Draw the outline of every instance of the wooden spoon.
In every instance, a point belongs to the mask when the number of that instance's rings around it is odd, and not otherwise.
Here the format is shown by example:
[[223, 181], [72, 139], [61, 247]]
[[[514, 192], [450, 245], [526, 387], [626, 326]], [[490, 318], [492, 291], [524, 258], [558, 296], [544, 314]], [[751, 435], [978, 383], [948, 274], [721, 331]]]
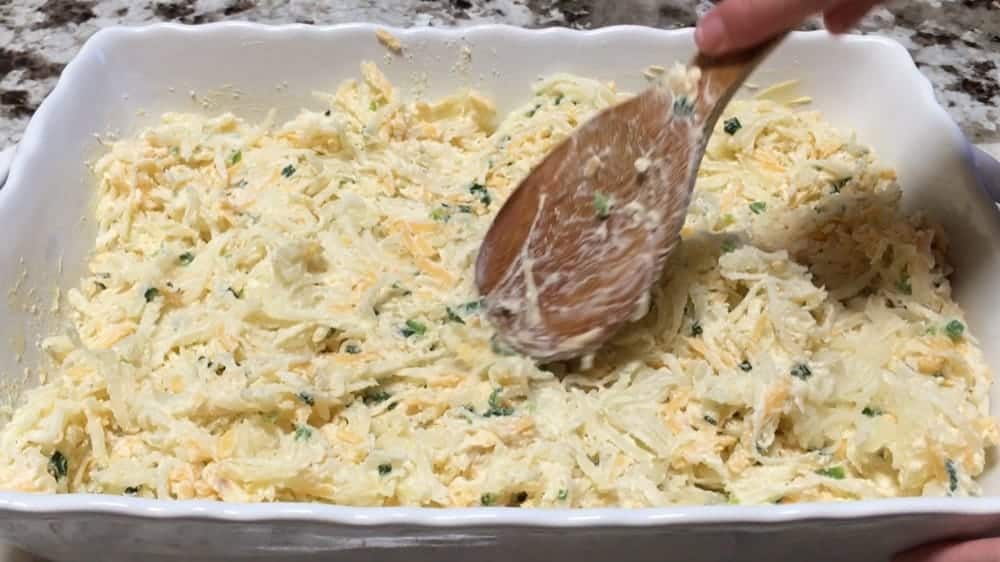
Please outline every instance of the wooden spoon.
[[764, 57], [781, 41], [782, 36], [752, 50], [718, 59], [699, 54], [691, 64], [701, 70], [696, 99], [672, 93], [666, 85], [657, 85], [620, 104], [604, 110], [559, 144], [522, 182], [500, 210], [482, 244], [476, 266], [476, 284], [485, 301], [485, 311], [502, 341], [516, 350], [542, 361], [562, 360], [593, 352], [629, 321], [641, 319], [649, 308], [649, 291], [660, 276], [666, 259], [679, 241], [699, 165], [709, 137], [726, 104]]

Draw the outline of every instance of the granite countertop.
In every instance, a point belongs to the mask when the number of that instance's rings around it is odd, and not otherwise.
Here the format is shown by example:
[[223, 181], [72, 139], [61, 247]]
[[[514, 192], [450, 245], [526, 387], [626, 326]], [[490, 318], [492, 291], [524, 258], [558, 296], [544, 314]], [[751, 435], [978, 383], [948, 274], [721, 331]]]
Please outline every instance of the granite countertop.
[[[392, 25], [465, 25], [477, 23], [505, 23], [533, 27], [560, 25], [584, 29], [627, 22], [670, 28], [691, 26], [712, 3], [706, 0], [362, 0], [0, 0], [0, 148], [18, 141], [30, 116], [53, 86], [60, 72], [89, 36], [102, 27], [118, 24], [134, 25], [162, 21], [201, 23], [232, 19], [271, 23], [297, 22], [323, 24], [357, 21], [371, 21]], [[925, 75], [932, 81], [939, 99], [974, 143], [1000, 143], [997, 105], [1000, 99], [1000, 0], [912, 0], [893, 3], [870, 14], [860, 26], [861, 33], [875, 33], [891, 37], [906, 46]], [[817, 28], [816, 21], [803, 27]]]

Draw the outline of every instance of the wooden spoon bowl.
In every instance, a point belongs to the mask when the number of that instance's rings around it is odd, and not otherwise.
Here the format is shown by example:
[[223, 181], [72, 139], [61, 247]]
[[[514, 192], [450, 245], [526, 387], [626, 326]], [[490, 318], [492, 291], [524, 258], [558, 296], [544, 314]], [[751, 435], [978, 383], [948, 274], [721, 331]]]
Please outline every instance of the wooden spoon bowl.
[[664, 263], [679, 241], [699, 165], [709, 136], [724, 108], [746, 78], [779, 41], [779, 37], [753, 50], [719, 59], [698, 55], [691, 65], [701, 70], [695, 96], [677, 95], [664, 85], [655, 85], [633, 98], [602, 111], [557, 146], [521, 183], [500, 210], [484, 240], [477, 260], [476, 283], [485, 301], [486, 314], [503, 342], [520, 352], [542, 361], [562, 360], [593, 352], [629, 321], [641, 319], [649, 308], [649, 291], [661, 276]]

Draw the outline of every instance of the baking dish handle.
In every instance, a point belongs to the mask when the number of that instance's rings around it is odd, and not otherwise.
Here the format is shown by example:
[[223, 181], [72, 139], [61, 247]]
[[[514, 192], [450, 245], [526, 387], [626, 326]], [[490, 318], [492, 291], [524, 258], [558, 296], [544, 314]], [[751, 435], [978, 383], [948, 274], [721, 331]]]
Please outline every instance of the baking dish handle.
[[975, 167], [979, 182], [985, 188], [987, 192], [994, 201], [1000, 203], [1000, 161], [985, 151], [973, 145], [972, 150]]
[[16, 145], [7, 148], [0, 151], [0, 189], [2, 189], [7, 177], [12, 164]]

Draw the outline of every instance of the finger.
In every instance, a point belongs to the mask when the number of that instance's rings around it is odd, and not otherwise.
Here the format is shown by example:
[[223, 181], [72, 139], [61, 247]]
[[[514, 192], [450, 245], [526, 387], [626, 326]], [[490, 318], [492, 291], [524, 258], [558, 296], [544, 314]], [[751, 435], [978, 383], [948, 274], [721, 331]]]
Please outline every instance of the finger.
[[1000, 539], [983, 539], [972, 541], [934, 544], [918, 548], [894, 557], [893, 562], [1000, 562]]
[[695, 38], [699, 49], [706, 54], [718, 55], [752, 46], [762, 42], [780, 32], [797, 26], [809, 16], [822, 11], [834, 5], [835, 0], [724, 0], [700, 20], [696, 29]]
[[844, 33], [860, 21], [878, 2], [877, 0], [846, 0], [827, 10], [824, 15], [824, 20], [827, 30], [836, 34]]

